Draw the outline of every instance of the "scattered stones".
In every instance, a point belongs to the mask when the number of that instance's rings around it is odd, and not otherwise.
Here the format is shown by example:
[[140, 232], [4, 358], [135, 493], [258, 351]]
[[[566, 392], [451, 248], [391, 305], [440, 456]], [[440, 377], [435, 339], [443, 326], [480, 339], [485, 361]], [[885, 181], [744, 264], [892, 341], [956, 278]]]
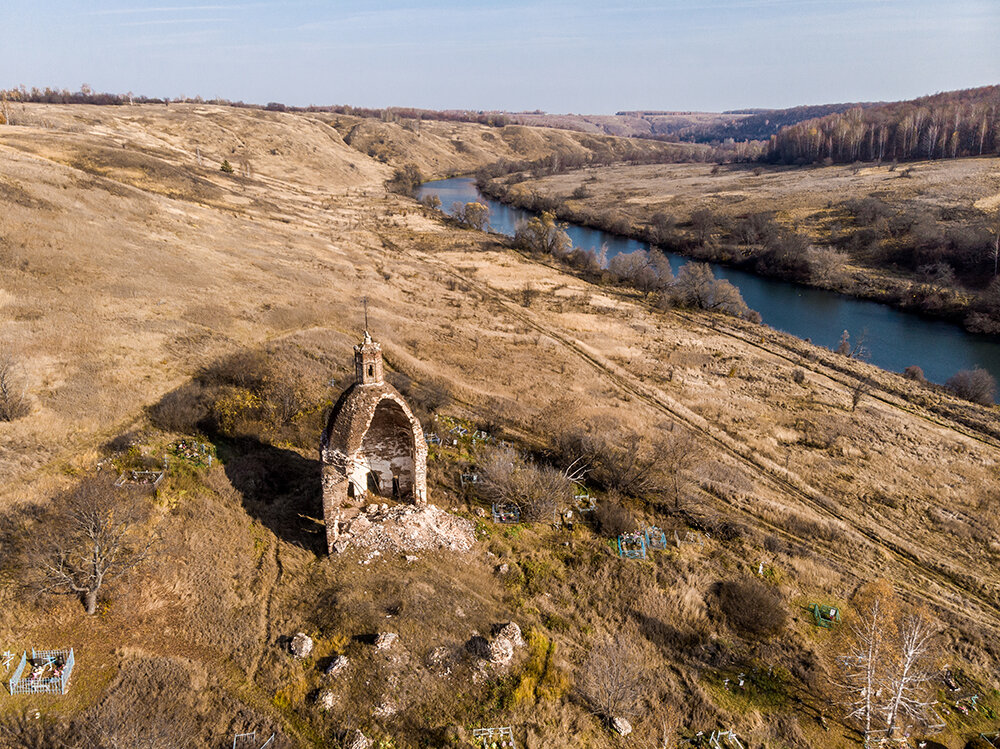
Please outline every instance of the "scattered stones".
[[438, 646], [428, 654], [425, 661], [427, 668], [441, 676], [448, 676], [452, 671], [455, 659], [455, 655], [450, 648], [443, 646]]
[[510, 568], [508, 563], [501, 563], [496, 569], [497, 573], [501, 575], [505, 575], [509, 573]]
[[337, 702], [337, 695], [331, 690], [327, 689], [319, 692], [316, 698], [316, 703], [323, 711], [329, 711], [333, 709]]
[[506, 667], [512, 661], [514, 654], [514, 646], [511, 640], [505, 639], [496, 639], [490, 644], [489, 655], [489, 660], [491, 664], [500, 667]]
[[314, 646], [313, 639], [304, 633], [300, 632], [294, 635], [289, 646], [289, 650], [294, 657], [301, 659], [308, 658], [312, 653]]
[[346, 743], [347, 749], [368, 749], [371, 745], [371, 740], [366, 737], [360, 730], [356, 729], [348, 736], [348, 739]]
[[404, 560], [408, 563], [412, 563], [418, 561], [419, 557], [412, 555], [406, 555]]
[[339, 655], [334, 658], [325, 671], [325, 676], [332, 678], [337, 676], [345, 670], [349, 664], [347, 657], [343, 655]]
[[382, 651], [390, 649], [398, 638], [397, 633], [385, 632], [378, 635], [375, 642], [375, 647], [377, 651]]
[[349, 539], [345, 538], [339, 538], [333, 545], [333, 550], [337, 553], [342, 553], [348, 549], [350, 545]]
[[615, 732], [619, 733], [622, 737], [629, 735], [632, 731], [632, 727], [629, 721], [623, 717], [614, 717], [612, 720], [612, 727]]

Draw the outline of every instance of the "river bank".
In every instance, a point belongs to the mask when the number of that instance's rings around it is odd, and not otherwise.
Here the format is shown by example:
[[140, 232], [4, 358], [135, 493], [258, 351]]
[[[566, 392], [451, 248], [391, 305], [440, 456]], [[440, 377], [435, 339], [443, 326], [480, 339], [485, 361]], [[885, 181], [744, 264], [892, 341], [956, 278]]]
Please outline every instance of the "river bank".
[[645, 242], [687, 257], [746, 270], [755, 274], [889, 305], [905, 312], [960, 324], [972, 333], [1000, 333], [1000, 294], [989, 295], [965, 284], [981, 287], [992, 277], [990, 214], [975, 207], [1000, 190], [996, 158], [914, 164], [898, 172], [892, 167], [763, 168], [746, 166], [673, 165], [655, 168], [621, 167], [590, 169], [528, 180], [518, 175], [479, 181], [478, 188], [496, 201], [534, 212], [549, 211], [562, 220]]
[[[736, 268], [713, 264], [714, 273], [737, 286], [747, 304], [762, 315], [763, 321], [774, 328], [830, 349], [836, 348], [845, 330], [851, 333], [853, 345], [863, 339], [862, 348], [870, 362], [890, 371], [901, 372], [908, 366], [919, 366], [931, 382], [943, 383], [959, 370], [983, 367], [995, 378], [1000, 377], [1000, 343], [988, 337], [970, 334], [957, 325], [904, 312], [884, 304], [852, 298], [835, 292], [767, 278]], [[470, 177], [425, 183], [418, 192], [418, 198], [433, 194], [438, 196], [445, 211], [450, 213], [452, 204], [480, 200], [489, 205], [491, 229], [512, 236], [518, 221], [531, 217], [531, 212], [492, 199], [480, 193]], [[585, 226], [570, 225], [566, 228], [575, 247], [597, 250], [606, 245], [608, 256], [649, 249], [649, 245], [641, 240], [619, 236]], [[691, 258], [674, 253], [667, 254], [674, 271]]]

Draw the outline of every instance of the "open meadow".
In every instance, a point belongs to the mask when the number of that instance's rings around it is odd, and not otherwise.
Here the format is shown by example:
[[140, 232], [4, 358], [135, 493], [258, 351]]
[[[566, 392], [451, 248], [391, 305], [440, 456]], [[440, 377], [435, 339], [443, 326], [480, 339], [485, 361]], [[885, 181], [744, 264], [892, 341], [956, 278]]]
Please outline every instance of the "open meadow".
[[[950, 668], [962, 694], [932, 682], [946, 719], [933, 740], [950, 749], [997, 725], [1000, 616], [1000, 435], [996, 411], [747, 321], [708, 312], [660, 309], [639, 291], [586, 280], [548, 258], [531, 257], [384, 187], [396, 169], [412, 163], [428, 178], [469, 172], [500, 159], [523, 160], [667, 147], [548, 128], [433, 122], [413, 124], [196, 105], [113, 107], [23, 105], [0, 131], [0, 343], [27, 385], [28, 414], [0, 426], [0, 650], [73, 646], [77, 662], [67, 696], [0, 696], [0, 746], [230, 746], [235, 732], [275, 733], [275, 746], [345, 747], [356, 729], [387, 747], [468, 746], [475, 727], [512, 725], [520, 747], [620, 747], [592, 705], [595, 646], [618, 634], [628, 639], [627, 659], [642, 677], [627, 713], [635, 746], [672, 746], [702, 730], [733, 729], [751, 746], [837, 749], [860, 745], [832, 687], [840, 633], [815, 626], [809, 603], [831, 603], [849, 615], [858, 587], [885, 578], [906, 610], [926, 610], [940, 635], [936, 671]], [[430, 448], [428, 500], [475, 523], [477, 542], [470, 552], [325, 555], [317, 450], [326, 412], [353, 376], [352, 349], [364, 331], [363, 298], [392, 379], [431, 432], [449, 435], [448, 424], [484, 430], [540, 464], [564, 465], [580, 443], [594, 445], [585, 487], [598, 501], [597, 519], [566, 524], [489, 522], [490, 498], [462, 479], [484, 459], [481, 447], [458, 435]], [[666, 209], [683, 221], [699, 206], [735, 212], [781, 203], [778, 219], [817, 236], [829, 232], [845, 192], [878, 193], [889, 203], [969, 210], [1000, 195], [997, 159], [914, 164], [908, 176], [885, 167], [780, 170], [686, 164], [587, 169], [519, 185], [560, 197], [584, 186], [576, 211], [614, 201], [632, 222]], [[134, 489], [153, 556], [101, 595], [96, 615], [88, 617], [77, 596], [36, 596], [27, 539], [47, 536], [46, 506], [87, 476], [157, 460], [181, 439], [211, 443], [212, 465], [175, 458], [155, 491]], [[510, 620], [528, 639], [506, 668], [483, 667], [465, 653], [470, 638]], [[655, 524], [670, 542], [644, 560], [621, 559], [612, 548], [617, 533]], [[727, 589], [766, 585], [759, 617], [736, 613]], [[289, 656], [286, 640], [301, 630], [317, 644], [304, 660]], [[979, 695], [980, 709], [963, 713], [954, 703], [966, 693]], [[323, 674], [340, 654], [351, 662], [346, 677]], [[385, 652], [372, 643], [387, 630], [400, 636]], [[683, 461], [669, 463], [681, 441], [690, 446]], [[656, 482], [625, 481], [636, 470]]]

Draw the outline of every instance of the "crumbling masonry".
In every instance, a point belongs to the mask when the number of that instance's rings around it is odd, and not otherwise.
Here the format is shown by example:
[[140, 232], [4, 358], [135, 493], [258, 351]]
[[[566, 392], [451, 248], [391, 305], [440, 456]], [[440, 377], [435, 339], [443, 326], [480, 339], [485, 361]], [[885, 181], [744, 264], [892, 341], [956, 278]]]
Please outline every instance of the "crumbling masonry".
[[323, 502], [328, 551], [332, 552], [339, 533], [340, 522], [353, 506], [363, 504], [366, 496], [382, 496], [423, 506], [427, 502], [426, 481], [427, 446], [421, 426], [398, 391], [384, 380], [381, 346], [366, 331], [363, 342], [355, 347], [355, 381], [341, 396], [335, 405], [321, 439]]

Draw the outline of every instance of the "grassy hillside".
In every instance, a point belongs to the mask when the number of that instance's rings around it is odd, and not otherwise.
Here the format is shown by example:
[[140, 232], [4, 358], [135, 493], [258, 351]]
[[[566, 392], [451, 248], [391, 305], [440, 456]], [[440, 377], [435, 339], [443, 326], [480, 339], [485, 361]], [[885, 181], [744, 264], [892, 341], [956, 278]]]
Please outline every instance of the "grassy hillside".
[[[804, 608], [812, 600], [847, 605], [860, 584], [888, 577], [909, 606], [925, 606], [941, 629], [943, 659], [995, 711], [1000, 589], [994, 506], [998, 495], [995, 413], [744, 321], [695, 312], [653, 310], [637, 292], [594, 284], [461, 228], [382, 187], [398, 160], [435, 174], [470, 170], [480, 158], [527, 156], [584, 142], [555, 131], [512, 128], [520, 145], [492, 143], [478, 125], [372, 135], [336, 118], [207, 107], [68, 108], [26, 105], [22, 125], [0, 127], [0, 341], [24, 369], [31, 413], [0, 425], [2, 569], [0, 640], [9, 648], [74, 646], [78, 663], [68, 696], [0, 698], [0, 745], [100, 745], [94, 737], [123, 746], [230, 745], [235, 731], [277, 732], [276, 746], [341, 746], [355, 728], [388, 746], [467, 746], [473, 727], [510, 724], [524, 747], [618, 746], [581, 694], [595, 645], [618, 632], [627, 637], [631, 667], [646, 672], [629, 742], [650, 745], [729, 727], [759, 746], [856, 747], [830, 686], [837, 634], [815, 628]], [[580, 433], [605, 445], [593, 460], [588, 489], [598, 498], [599, 518], [567, 528], [541, 523], [501, 527], [487, 520], [489, 499], [460, 481], [480, 457], [467, 440], [431, 452], [430, 501], [476, 522], [478, 544], [468, 555], [322, 555], [317, 449], [324, 412], [348, 380], [351, 347], [361, 333], [363, 295], [393, 376], [432, 430], [447, 434], [448, 418], [486, 429], [542, 463], [561, 461]], [[106, 472], [158, 458], [181, 438], [209, 441], [219, 460], [208, 468], [177, 460], [155, 493], [136, 494], [156, 557], [102, 595], [97, 617], [86, 617], [78, 599], [34, 596], [21, 548], [51, 532], [44, 509], [103, 462]], [[619, 560], [608, 543], [620, 523], [710, 534], [705, 542], [653, 553], [648, 561]], [[475, 634], [512, 619], [529, 639], [506, 670], [478, 666], [463, 646]], [[763, 580], [782, 627], [760, 632], [726, 606], [724, 582]], [[628, 445], [662, 481], [638, 491], [612, 478]], [[966, 717], [952, 710], [939, 741], [952, 748], [993, 722], [983, 710]], [[683, 434], [697, 447], [681, 474], [662, 471], [659, 458]], [[300, 630], [314, 637], [317, 651], [304, 661], [289, 656], [285, 641]], [[337, 653], [351, 661], [344, 679], [322, 675]], [[399, 634], [398, 645], [381, 652], [370, 643], [384, 630]], [[871, 378], [873, 390], [852, 408], [856, 378]], [[470, 140], [469, 164], [444, 142]], [[399, 149], [370, 158], [362, 142]], [[728, 688], [742, 673], [750, 677], [746, 690]]]

